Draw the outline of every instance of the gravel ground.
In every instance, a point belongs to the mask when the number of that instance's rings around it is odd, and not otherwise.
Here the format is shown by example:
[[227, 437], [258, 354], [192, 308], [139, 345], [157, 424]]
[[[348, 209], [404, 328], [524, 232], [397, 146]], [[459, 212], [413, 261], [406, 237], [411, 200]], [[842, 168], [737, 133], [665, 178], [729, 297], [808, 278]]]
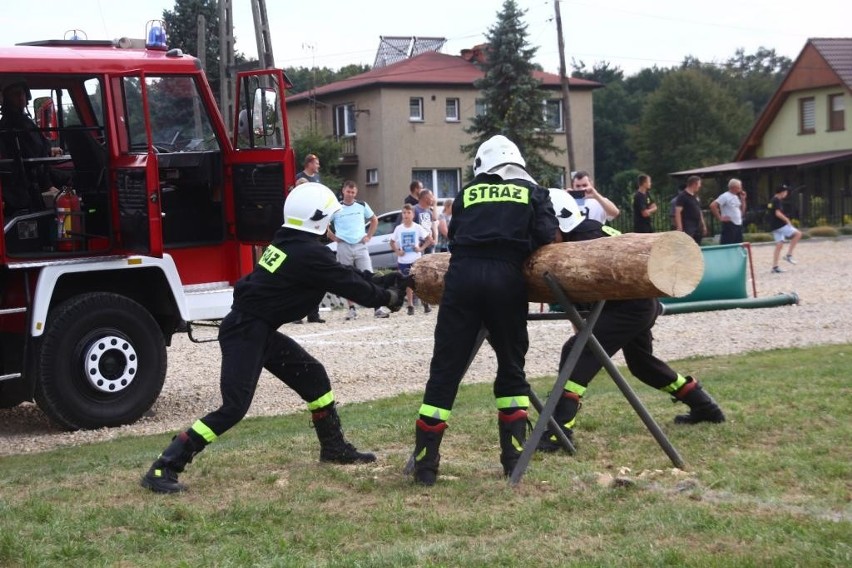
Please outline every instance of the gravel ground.
[[[784, 263], [785, 274], [770, 274], [772, 244], [753, 246], [758, 298], [785, 292], [796, 292], [801, 299], [798, 305], [758, 309], [741, 309], [660, 317], [654, 330], [656, 353], [666, 360], [698, 356], [714, 356], [778, 348], [826, 344], [852, 343], [852, 289], [852, 239], [801, 241], [796, 252], [797, 266]], [[343, 404], [386, 397], [403, 392], [422, 392], [432, 352], [433, 333], [437, 309], [425, 315], [420, 308], [412, 318], [404, 310], [384, 320], [374, 319], [370, 309], [361, 309], [357, 321], [344, 321], [345, 310], [326, 312], [327, 324], [288, 325], [281, 329], [297, 340], [328, 367], [337, 400]], [[218, 343], [193, 344], [183, 335], [174, 337], [165, 387], [149, 416], [130, 426], [92, 431], [64, 432], [53, 427], [38, 408], [30, 403], [0, 411], [0, 455], [45, 451], [53, 448], [112, 439], [126, 435], [168, 433], [181, 429], [220, 404], [218, 378], [220, 358]], [[555, 373], [559, 351], [572, 330], [567, 321], [542, 321], [529, 323], [530, 341], [526, 370], [530, 378]], [[263, 372], [249, 416], [259, 416], [304, 411], [304, 404], [275, 378]], [[480, 351], [466, 377], [465, 382], [492, 382], [496, 368], [493, 352], [486, 346]]]

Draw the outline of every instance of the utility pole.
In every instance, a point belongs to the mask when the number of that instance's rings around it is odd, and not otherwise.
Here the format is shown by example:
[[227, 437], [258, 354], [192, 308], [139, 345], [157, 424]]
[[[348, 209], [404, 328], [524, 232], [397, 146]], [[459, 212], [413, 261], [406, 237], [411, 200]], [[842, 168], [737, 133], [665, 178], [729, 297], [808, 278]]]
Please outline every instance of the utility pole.
[[232, 6], [231, 0], [218, 0], [219, 14], [219, 38], [220, 58], [219, 62], [220, 80], [220, 110], [229, 133], [233, 132], [234, 124], [233, 124], [235, 108], [234, 98], [235, 88], [234, 76], [235, 72], [235, 63]]
[[[197, 15], [197, 42], [198, 58], [202, 69], [206, 69], [206, 17], [202, 14]], [[201, 114], [200, 101], [195, 98], [193, 106], [193, 112], [194, 136], [197, 138], [202, 138], [201, 127]]]
[[561, 0], [555, 0], [554, 2], [558, 41], [560, 64], [560, 74], [562, 90], [562, 107], [565, 126], [566, 143], [568, 162], [568, 178], [574, 170], [575, 172], [575, 160], [573, 143], [571, 113], [570, 111], [569, 82], [566, 72], [565, 55], [561, 16], [559, 4]]
[[258, 57], [261, 68], [266, 69], [274, 68], [274, 60], [269, 29], [265, 0], [252, 0], [251, 5], [254, 23], [256, 38]]

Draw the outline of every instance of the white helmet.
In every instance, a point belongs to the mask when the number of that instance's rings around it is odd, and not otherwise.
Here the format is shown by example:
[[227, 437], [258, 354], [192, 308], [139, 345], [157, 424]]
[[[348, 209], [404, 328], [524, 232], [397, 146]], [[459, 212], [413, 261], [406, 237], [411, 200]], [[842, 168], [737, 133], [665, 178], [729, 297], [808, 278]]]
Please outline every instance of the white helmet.
[[295, 187], [286, 198], [283, 208], [284, 222], [282, 226], [319, 235], [325, 234], [333, 214], [342, 207], [332, 191], [321, 183], [313, 182], [308, 182]]
[[501, 135], [495, 135], [480, 145], [475, 156], [474, 167], [474, 175], [479, 175], [480, 173], [489, 172], [500, 166], [510, 164], [514, 164], [523, 168], [527, 167], [525, 161], [516, 145], [506, 137]]
[[573, 197], [565, 190], [557, 188], [549, 188], [550, 195], [559, 224], [560, 231], [564, 233], [568, 233], [578, 226], [584, 220], [577, 204]]

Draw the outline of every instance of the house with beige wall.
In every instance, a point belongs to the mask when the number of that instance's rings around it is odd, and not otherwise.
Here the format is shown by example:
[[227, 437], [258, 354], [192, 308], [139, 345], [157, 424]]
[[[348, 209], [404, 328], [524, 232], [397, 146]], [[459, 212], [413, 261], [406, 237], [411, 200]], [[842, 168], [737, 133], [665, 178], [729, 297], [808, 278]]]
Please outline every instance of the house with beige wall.
[[[473, 140], [465, 131], [473, 117], [484, 111], [480, 94], [473, 84], [483, 74], [476, 64], [476, 50], [465, 50], [465, 56], [429, 52], [288, 98], [287, 111], [292, 137], [311, 129], [336, 138], [344, 144], [339, 168], [342, 176], [357, 181], [360, 195], [378, 213], [399, 208], [413, 179], [422, 180], [424, 187], [433, 189], [439, 197], [454, 197], [463, 185], [472, 160], [460, 148]], [[589, 170], [593, 163], [593, 134], [592, 91], [602, 85], [592, 81], [570, 79], [570, 96], [572, 132], [576, 163]], [[567, 148], [561, 107], [562, 97], [560, 76], [536, 71], [535, 75], [549, 95], [542, 110], [552, 128], [553, 142], [560, 152], [543, 156], [551, 163], [567, 167]]]
[[694, 175], [717, 178], [720, 187], [724, 187], [730, 177], [737, 177], [743, 180], [748, 196], [749, 208], [754, 210], [757, 219], [777, 187], [785, 183], [796, 190], [788, 198], [794, 217], [807, 225], [852, 223], [852, 124], [846, 110], [852, 108], [852, 38], [815, 38], [808, 41], [740, 147], [733, 162], [675, 173], [676, 178]]

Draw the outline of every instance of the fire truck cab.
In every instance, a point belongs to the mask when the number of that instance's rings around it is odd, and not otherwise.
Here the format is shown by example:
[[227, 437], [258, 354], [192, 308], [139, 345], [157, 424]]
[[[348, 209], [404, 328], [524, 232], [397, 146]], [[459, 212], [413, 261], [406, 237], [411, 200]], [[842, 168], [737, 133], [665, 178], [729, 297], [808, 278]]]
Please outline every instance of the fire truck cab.
[[[53, 422], [66, 429], [109, 427], [132, 423], [150, 409], [160, 393], [166, 376], [167, 349], [173, 334], [222, 319], [230, 307], [234, 282], [252, 269], [254, 245], [265, 244], [281, 224], [284, 190], [294, 185], [295, 167], [285, 113], [285, 78], [279, 69], [238, 73], [233, 132], [228, 132], [198, 60], [175, 49], [124, 38], [115, 41], [53, 40], [0, 48], [0, 91], [11, 85], [24, 85], [32, 119], [27, 126], [12, 120], [5, 100], [0, 121], [0, 311], [0, 408], [34, 400]], [[51, 151], [27, 152], [34, 136], [41, 136]]]

